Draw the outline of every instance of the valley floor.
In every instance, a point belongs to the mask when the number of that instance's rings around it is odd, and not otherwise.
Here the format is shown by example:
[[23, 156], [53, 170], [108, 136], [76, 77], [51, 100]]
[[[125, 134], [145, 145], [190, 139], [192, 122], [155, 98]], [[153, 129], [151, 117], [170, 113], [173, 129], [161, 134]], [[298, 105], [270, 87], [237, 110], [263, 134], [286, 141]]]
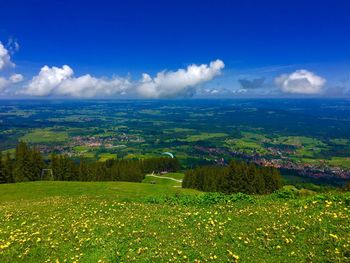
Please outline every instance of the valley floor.
[[196, 191], [180, 189], [169, 185], [115, 182], [32, 182], [0, 185], [0, 262], [306, 262], [348, 262], [350, 258], [350, 195], [346, 193], [315, 195], [305, 198], [286, 200], [270, 196], [255, 197], [253, 202], [245, 200], [227, 203], [192, 205], [177, 204], [164, 202], [150, 203], [148, 198], [169, 195], [175, 196], [186, 195], [190, 196], [203, 194]]

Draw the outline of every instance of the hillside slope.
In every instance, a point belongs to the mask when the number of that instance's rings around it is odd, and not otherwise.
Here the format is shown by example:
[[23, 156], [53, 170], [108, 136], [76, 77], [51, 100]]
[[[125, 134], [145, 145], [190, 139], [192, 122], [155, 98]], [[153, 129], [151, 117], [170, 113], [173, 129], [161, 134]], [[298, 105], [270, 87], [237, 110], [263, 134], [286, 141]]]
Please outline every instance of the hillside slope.
[[237, 201], [213, 204], [182, 204], [174, 202], [167, 202], [165, 196], [177, 198], [194, 196], [202, 193], [175, 188], [171, 186], [131, 183], [109, 182], [96, 183], [66, 182], [36, 182], [6, 185], [0, 185], [0, 262], [87, 262], [237, 262], [302, 262], [306, 261], [321, 262], [345, 262], [350, 259], [350, 215], [349, 211], [350, 199], [349, 194], [335, 194], [319, 195], [301, 199], [284, 200], [272, 195], [252, 198], [237, 198]]

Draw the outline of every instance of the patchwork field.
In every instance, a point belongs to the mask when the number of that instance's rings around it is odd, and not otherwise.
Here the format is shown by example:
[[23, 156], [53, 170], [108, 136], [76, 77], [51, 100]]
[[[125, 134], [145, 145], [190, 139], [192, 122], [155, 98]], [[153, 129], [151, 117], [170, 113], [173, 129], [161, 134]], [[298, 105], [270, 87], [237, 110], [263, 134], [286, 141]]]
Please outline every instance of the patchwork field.
[[0, 262], [306, 262], [348, 262], [350, 258], [350, 209], [350, 194], [326, 194], [294, 199], [284, 199], [275, 195], [248, 198], [238, 195], [230, 201], [223, 202], [202, 198], [200, 203], [190, 201], [205, 195], [200, 192], [176, 188], [171, 185], [159, 184], [110, 182], [89, 183], [75, 182], [35, 182], [6, 185], [0, 185]]
[[[48, 155], [53, 152], [91, 160], [104, 160], [117, 157], [130, 159], [156, 157], [166, 151], [174, 154], [180, 161], [183, 169], [204, 164], [214, 164], [223, 160], [227, 163], [231, 158], [256, 159], [260, 164], [262, 160], [268, 160], [286, 167], [292, 167], [297, 170], [307, 166], [313, 169], [337, 168], [349, 170], [350, 148], [349, 144], [350, 124], [348, 120], [349, 112], [349, 100], [333, 100], [329, 101], [319, 100], [284, 100], [279, 100], [176, 100], [148, 101], [144, 100], [67, 102], [59, 101], [28, 101], [20, 103], [16, 101], [4, 101], [0, 108], [0, 121], [2, 125], [0, 132], [0, 149], [4, 155], [15, 148], [19, 140], [23, 140], [36, 147]], [[334, 177], [345, 177], [341, 171]]]
[[28, 142], [35, 143], [45, 143], [64, 142], [68, 140], [69, 138], [67, 132], [63, 132], [53, 131], [49, 129], [36, 129], [22, 137], [21, 140]]

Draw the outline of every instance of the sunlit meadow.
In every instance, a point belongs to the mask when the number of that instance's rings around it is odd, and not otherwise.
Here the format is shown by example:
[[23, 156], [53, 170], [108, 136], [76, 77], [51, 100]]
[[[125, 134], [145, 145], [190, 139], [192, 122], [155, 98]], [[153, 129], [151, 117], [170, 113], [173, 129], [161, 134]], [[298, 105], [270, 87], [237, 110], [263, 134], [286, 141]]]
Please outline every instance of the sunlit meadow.
[[[217, 202], [212, 204], [204, 202], [191, 202], [191, 198], [196, 198], [204, 194], [165, 186], [133, 183], [82, 183], [39, 182], [0, 186], [0, 262], [187, 262], [347, 262], [350, 258], [350, 193], [315, 195], [293, 199], [278, 198], [276, 195], [238, 199], [234, 201]], [[17, 195], [8, 195], [13, 190]], [[61, 194], [58, 189], [66, 189]]]

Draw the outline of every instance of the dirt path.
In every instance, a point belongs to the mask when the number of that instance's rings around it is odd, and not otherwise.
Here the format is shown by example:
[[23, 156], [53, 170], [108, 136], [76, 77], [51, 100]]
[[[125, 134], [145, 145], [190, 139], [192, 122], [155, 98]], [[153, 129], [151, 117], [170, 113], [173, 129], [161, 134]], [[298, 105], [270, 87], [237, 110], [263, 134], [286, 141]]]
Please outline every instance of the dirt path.
[[148, 174], [145, 176], [149, 177], [153, 177], [167, 179], [172, 180], [177, 182], [182, 183], [182, 180], [177, 179], [169, 177], [164, 176], [160, 176], [152, 174]]

